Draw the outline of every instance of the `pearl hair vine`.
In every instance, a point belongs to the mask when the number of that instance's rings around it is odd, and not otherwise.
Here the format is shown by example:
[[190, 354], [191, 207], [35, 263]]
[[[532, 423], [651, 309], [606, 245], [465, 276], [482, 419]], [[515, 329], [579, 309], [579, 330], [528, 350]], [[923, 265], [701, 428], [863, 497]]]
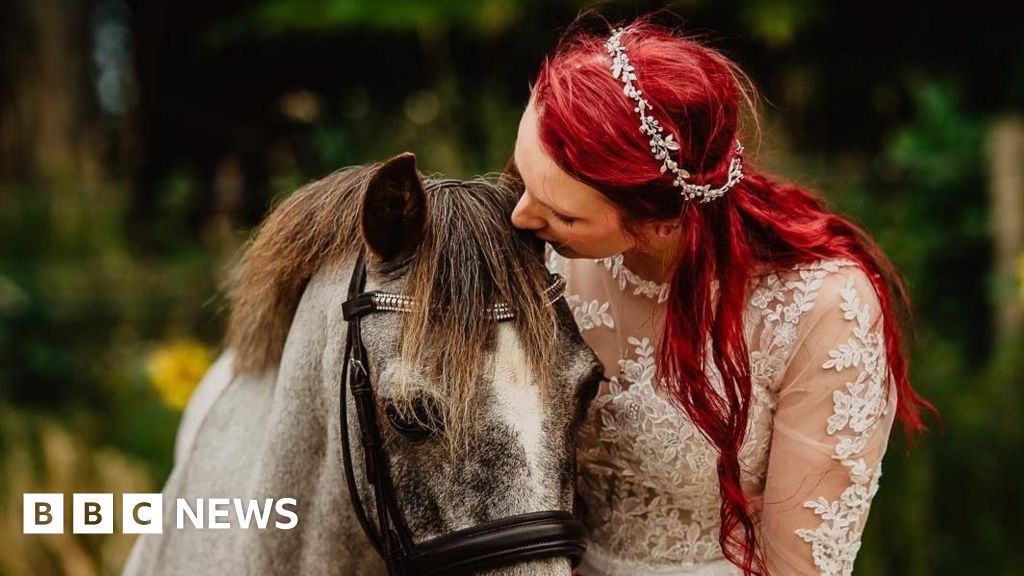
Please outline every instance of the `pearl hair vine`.
[[634, 67], [630, 62], [622, 42], [622, 36], [626, 29], [620, 27], [614, 30], [606, 42], [606, 49], [612, 58], [611, 71], [613, 77], [623, 82], [623, 93], [637, 102], [634, 111], [640, 115], [640, 131], [649, 136], [651, 149], [655, 159], [662, 160], [661, 173], [671, 171], [675, 175], [673, 186], [682, 188], [680, 194], [687, 200], [700, 199], [700, 203], [706, 203], [722, 196], [743, 178], [742, 166], [743, 145], [736, 139], [736, 153], [730, 163], [727, 182], [719, 188], [713, 188], [708, 184], [700, 185], [692, 184], [686, 181], [691, 175], [688, 171], [680, 167], [672, 157], [671, 152], [678, 151], [680, 146], [671, 133], [666, 136], [658, 120], [648, 113], [652, 108], [651, 103], [642, 96], [642, 91], [632, 83], [637, 80]]

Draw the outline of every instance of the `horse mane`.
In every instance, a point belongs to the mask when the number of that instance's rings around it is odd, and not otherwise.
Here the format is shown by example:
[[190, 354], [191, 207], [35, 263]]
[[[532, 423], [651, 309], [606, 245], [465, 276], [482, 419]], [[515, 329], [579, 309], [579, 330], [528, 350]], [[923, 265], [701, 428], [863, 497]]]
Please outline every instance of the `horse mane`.
[[245, 247], [243, 259], [229, 282], [228, 292], [231, 309], [225, 342], [235, 353], [233, 368], [237, 375], [263, 372], [279, 363], [289, 329], [303, 291], [315, 272], [330, 258], [354, 255], [360, 241], [358, 224], [360, 200], [374, 165], [346, 168], [304, 185], [279, 204], [259, 226]]
[[[556, 321], [551, 307], [545, 305], [542, 294], [549, 281], [538, 240], [510, 225], [509, 216], [519, 196], [514, 180], [499, 175], [468, 180], [459, 185], [434, 188], [427, 186], [428, 220], [425, 234], [407, 269], [405, 293], [424, 305], [403, 316], [400, 341], [403, 379], [398, 394], [416, 392], [416, 375], [425, 376], [440, 389], [432, 391], [446, 405], [445, 414], [449, 429], [467, 425], [487, 350], [492, 344], [496, 323], [487, 317], [487, 307], [498, 301], [507, 302], [515, 311], [514, 328], [540, 386], [548, 385], [542, 367], [551, 365], [555, 351]], [[346, 168], [303, 186], [278, 205], [257, 229], [229, 286], [230, 315], [226, 340], [234, 355], [235, 374], [258, 373], [277, 366], [300, 298], [311, 277], [329, 260], [353, 258], [363, 243], [359, 222], [361, 205], [369, 181], [379, 163]]]

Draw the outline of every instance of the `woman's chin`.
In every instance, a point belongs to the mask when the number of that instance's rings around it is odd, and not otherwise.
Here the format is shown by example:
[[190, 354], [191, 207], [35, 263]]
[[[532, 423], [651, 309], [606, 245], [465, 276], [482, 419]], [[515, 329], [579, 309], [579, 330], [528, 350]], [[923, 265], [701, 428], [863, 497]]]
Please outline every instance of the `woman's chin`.
[[566, 245], [561, 245], [554, 243], [550, 243], [553, 250], [563, 257], [569, 259], [600, 259], [618, 254], [618, 252], [607, 254], [599, 253], [583, 252]]
[[568, 246], [552, 244], [552, 249], [564, 258], [572, 259], [576, 259], [599, 258], [599, 257], [587, 255], [579, 252]]

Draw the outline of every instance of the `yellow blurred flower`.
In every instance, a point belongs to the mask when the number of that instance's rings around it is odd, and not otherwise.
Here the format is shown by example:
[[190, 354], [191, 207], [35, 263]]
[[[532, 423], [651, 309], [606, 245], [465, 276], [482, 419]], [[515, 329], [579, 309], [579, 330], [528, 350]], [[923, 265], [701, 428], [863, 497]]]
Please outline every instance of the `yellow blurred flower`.
[[184, 409], [192, 392], [201, 380], [212, 362], [211, 350], [196, 341], [181, 341], [166, 344], [153, 351], [147, 361], [147, 372], [153, 385], [167, 405], [179, 410]]
[[1017, 274], [1018, 292], [1019, 301], [1021, 305], [1024, 305], [1024, 252], [1018, 258]]

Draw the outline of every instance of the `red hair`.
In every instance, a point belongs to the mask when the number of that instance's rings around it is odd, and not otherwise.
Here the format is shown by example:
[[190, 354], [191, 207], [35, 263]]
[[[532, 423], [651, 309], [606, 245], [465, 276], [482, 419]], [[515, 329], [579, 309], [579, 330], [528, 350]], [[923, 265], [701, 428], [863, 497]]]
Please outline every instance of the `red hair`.
[[[605, 42], [611, 32], [596, 34], [572, 28], [543, 64], [533, 87], [541, 143], [560, 168], [602, 193], [618, 207], [631, 229], [643, 222], [676, 220], [683, 231], [672, 273], [664, 327], [657, 352], [658, 368], [673, 398], [717, 450], [721, 501], [719, 542], [726, 557], [749, 574], [767, 574], [748, 501], [741, 488], [738, 453], [746, 430], [751, 399], [749, 356], [742, 326], [750, 270], [763, 263], [779, 269], [819, 259], [841, 257], [856, 261], [867, 274], [881, 304], [890, 377], [896, 382], [898, 416], [908, 436], [924, 429], [920, 410], [936, 410], [910, 386], [901, 338], [901, 317], [909, 326], [910, 303], [899, 275], [874, 241], [859, 226], [828, 210], [820, 197], [793, 184], [781, 182], [758, 171], [744, 158], [744, 178], [722, 197], [705, 204], [684, 201], [672, 183], [672, 173], [662, 173], [640, 128], [633, 100], [624, 95], [622, 83], [612, 76]], [[652, 113], [680, 145], [676, 162], [691, 173], [690, 183], [720, 186], [726, 181], [739, 130], [741, 98], [757, 124], [753, 84], [737, 65], [720, 53], [645, 17], [628, 24], [621, 40], [639, 77], [635, 83], [654, 108]], [[724, 381], [724, 396], [715, 391], [704, 368], [707, 345]], [[721, 287], [717, 299], [711, 290], [714, 281]]]

